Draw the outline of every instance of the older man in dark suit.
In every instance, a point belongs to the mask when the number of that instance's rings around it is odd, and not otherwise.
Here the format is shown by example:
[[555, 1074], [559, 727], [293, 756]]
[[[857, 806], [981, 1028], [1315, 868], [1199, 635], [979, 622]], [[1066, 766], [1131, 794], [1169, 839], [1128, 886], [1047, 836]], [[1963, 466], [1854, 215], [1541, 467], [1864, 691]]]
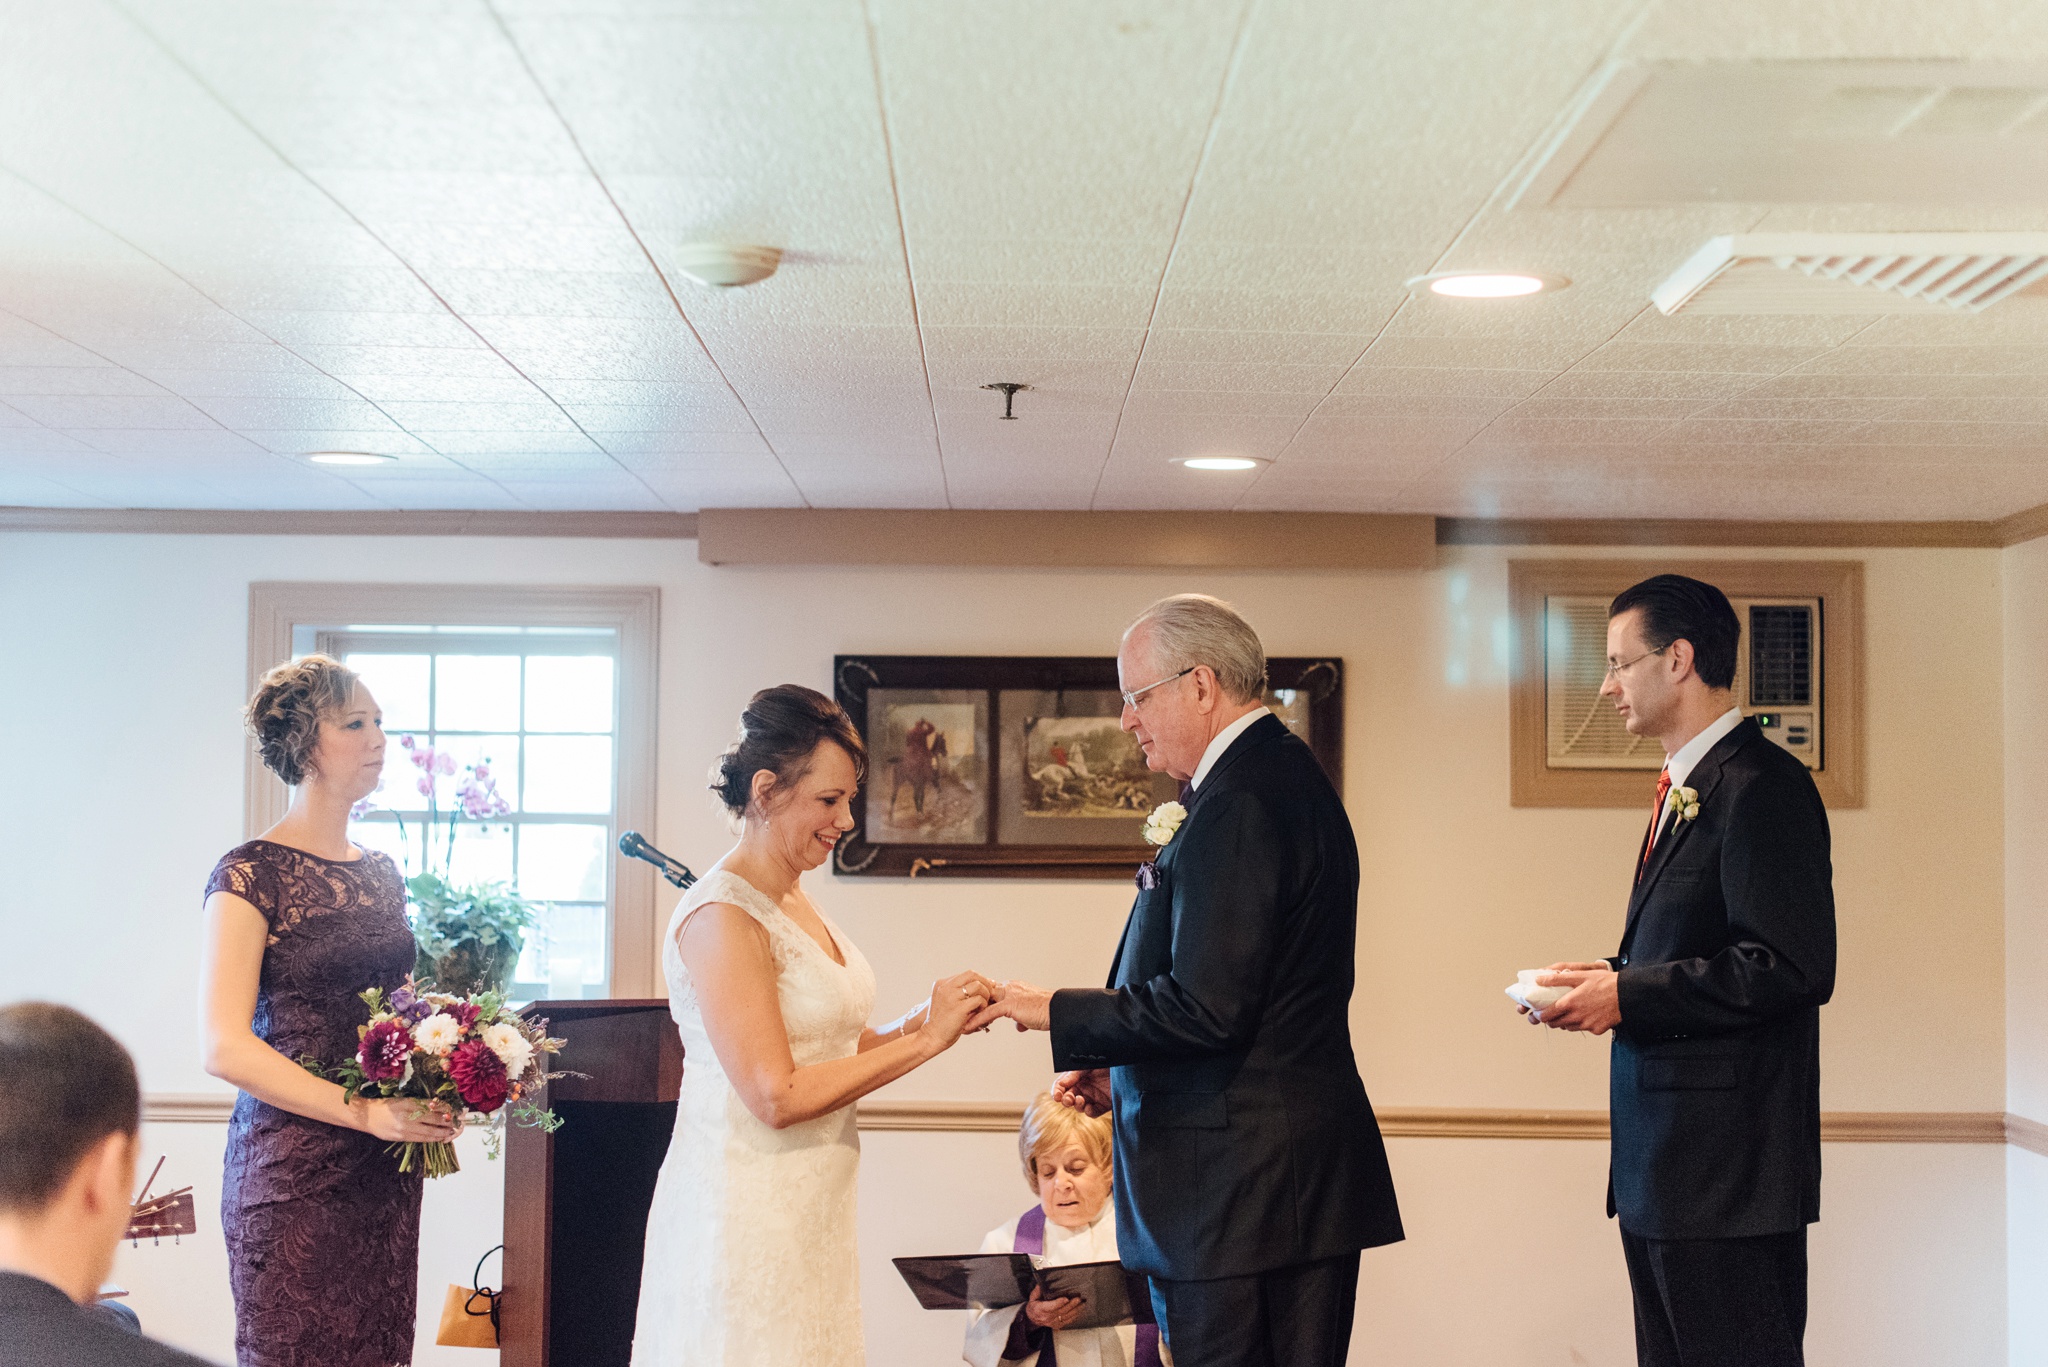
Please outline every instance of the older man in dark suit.
[[1353, 989], [1358, 868], [1355, 840], [1340, 798], [1307, 747], [1263, 706], [1265, 656], [1256, 634], [1228, 604], [1196, 594], [1154, 603], [1126, 632], [1119, 655], [1124, 730], [1135, 733], [1150, 766], [1184, 782], [1185, 814], [1155, 813], [1149, 824], [1160, 855], [1140, 872], [1140, 889], [1105, 989], [1049, 992], [1012, 982], [984, 1015], [1051, 1032], [1059, 1098], [1091, 1112], [1114, 1111], [1118, 1239], [1125, 1264], [1151, 1277], [1154, 1305], [1178, 1367], [1340, 1367], [1348, 1350], [1361, 1250], [1403, 1237], [1384, 1147], [1351, 1050], [1347, 1006]]
[[1612, 1138], [1609, 1214], [1618, 1215], [1634, 1297], [1639, 1362], [1646, 1367], [1800, 1367], [1807, 1306], [1806, 1229], [1820, 1213], [1819, 1008], [1831, 996], [1837, 964], [1828, 820], [1809, 770], [1742, 716], [1731, 694], [1740, 626], [1726, 595], [1699, 580], [1663, 574], [1626, 590], [1611, 603], [1606, 685], [1630, 733], [1658, 738], [1668, 757], [1639, 856], [1620, 950], [1605, 962], [1557, 964], [1539, 983], [1572, 989], [1537, 1017], [1554, 1028], [1614, 1034], [1610, 1075]]
[[120, 1045], [83, 1015], [62, 1006], [26, 1003], [0, 1008], [0, 1363], [20, 1367], [207, 1367], [201, 1360], [118, 1328], [107, 1318], [90, 1310], [129, 1222], [139, 1119], [139, 1089], [132, 1061]]

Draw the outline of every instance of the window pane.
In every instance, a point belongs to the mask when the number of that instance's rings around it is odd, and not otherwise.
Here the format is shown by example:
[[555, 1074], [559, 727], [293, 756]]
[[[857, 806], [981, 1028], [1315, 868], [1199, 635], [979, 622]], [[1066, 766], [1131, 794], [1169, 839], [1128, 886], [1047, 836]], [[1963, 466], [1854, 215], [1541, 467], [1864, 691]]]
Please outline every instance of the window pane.
[[523, 897], [547, 900], [603, 900], [607, 895], [606, 877], [609, 848], [608, 827], [601, 825], [526, 825], [521, 834], [518, 889]]
[[529, 736], [526, 741], [524, 807], [527, 811], [608, 813], [612, 808], [611, 743], [610, 737], [559, 736]]
[[544, 907], [537, 930], [528, 937], [515, 976], [521, 982], [540, 986], [544, 995], [554, 995], [553, 984], [558, 977], [572, 976], [565, 970], [576, 969], [573, 977], [586, 986], [604, 982], [606, 959], [604, 906], [600, 905], [554, 903]]
[[601, 732], [612, 730], [613, 659], [603, 656], [532, 656], [527, 659], [525, 723], [528, 730]]
[[513, 811], [518, 809], [519, 777], [519, 738], [515, 735], [490, 735], [486, 736], [447, 736], [439, 739], [438, 749], [452, 756], [457, 766], [457, 774], [438, 778], [438, 797], [443, 813], [455, 808], [459, 802], [458, 792], [468, 778], [467, 767], [480, 762], [486, 766], [485, 784], [494, 784], [497, 793]]
[[392, 736], [401, 731], [425, 729], [429, 723], [429, 686], [430, 658], [424, 654], [383, 654], [349, 653], [343, 661], [347, 667], [359, 673], [382, 709], [386, 734]]
[[[424, 812], [428, 799], [418, 791], [418, 783], [425, 775], [412, 761], [415, 751], [406, 749], [401, 743], [401, 736], [414, 734], [410, 732], [390, 732], [388, 737], [380, 786], [368, 799], [374, 806], [405, 813]], [[421, 732], [415, 737], [417, 746], [426, 745], [425, 733]]]
[[436, 869], [445, 869], [450, 883], [461, 885], [495, 882], [511, 883], [513, 876], [513, 842], [511, 826], [500, 823], [477, 824], [465, 821], [458, 824], [455, 834], [452, 861], [447, 857], [449, 831], [445, 819], [430, 830], [434, 845], [432, 861]]
[[494, 731], [517, 730], [519, 723], [519, 657], [507, 655], [440, 655], [435, 657], [438, 675], [435, 686], [435, 726], [437, 730], [472, 731]]
[[390, 856], [403, 875], [410, 872], [406, 865], [404, 840], [397, 823], [388, 819], [354, 822], [350, 824], [348, 834], [351, 841], [366, 849], [382, 851]]

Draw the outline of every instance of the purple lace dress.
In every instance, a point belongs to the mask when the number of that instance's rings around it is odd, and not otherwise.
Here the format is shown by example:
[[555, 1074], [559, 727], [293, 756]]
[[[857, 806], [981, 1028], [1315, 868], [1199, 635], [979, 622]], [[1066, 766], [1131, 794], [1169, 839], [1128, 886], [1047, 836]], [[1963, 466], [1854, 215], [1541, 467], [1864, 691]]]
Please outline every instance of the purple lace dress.
[[[238, 1096], [228, 1133], [221, 1209], [237, 1320], [236, 1348], [239, 1367], [405, 1367], [414, 1343], [421, 1174], [402, 1175], [382, 1139], [279, 1110], [244, 1093]], [[206, 892], [227, 891], [251, 903], [270, 925], [252, 1028], [257, 1037], [294, 1062], [309, 1054], [330, 1068], [354, 1053], [367, 1010], [356, 994], [370, 987], [398, 987], [413, 968], [415, 953], [398, 872], [387, 855], [367, 851], [359, 861], [333, 861], [260, 839], [237, 847], [219, 860]]]

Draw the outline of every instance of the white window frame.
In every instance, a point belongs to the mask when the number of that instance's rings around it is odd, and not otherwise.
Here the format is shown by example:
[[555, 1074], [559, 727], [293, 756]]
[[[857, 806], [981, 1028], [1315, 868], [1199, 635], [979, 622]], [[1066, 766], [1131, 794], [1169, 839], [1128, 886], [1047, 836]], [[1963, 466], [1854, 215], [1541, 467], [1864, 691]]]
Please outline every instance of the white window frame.
[[[612, 839], [625, 830], [654, 831], [659, 589], [652, 587], [504, 586], [285, 582], [251, 583], [248, 692], [267, 669], [292, 657], [298, 632], [354, 625], [588, 627], [610, 628], [617, 633], [618, 672]], [[654, 931], [656, 874], [650, 865], [620, 857], [613, 867], [607, 975], [613, 999], [652, 999], [655, 995]], [[252, 744], [245, 764], [245, 835], [253, 839], [281, 819], [289, 803], [290, 790], [265, 769]]]

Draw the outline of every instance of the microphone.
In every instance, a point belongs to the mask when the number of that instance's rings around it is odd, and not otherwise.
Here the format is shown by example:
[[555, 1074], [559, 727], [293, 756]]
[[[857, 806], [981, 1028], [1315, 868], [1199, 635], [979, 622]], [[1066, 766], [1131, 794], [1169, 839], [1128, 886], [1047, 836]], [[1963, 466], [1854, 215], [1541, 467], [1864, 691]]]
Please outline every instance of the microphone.
[[618, 846], [621, 853], [631, 858], [639, 859], [654, 865], [666, 881], [677, 888], [688, 889], [697, 879], [695, 873], [686, 866], [653, 846], [638, 832], [628, 830], [620, 836]]

